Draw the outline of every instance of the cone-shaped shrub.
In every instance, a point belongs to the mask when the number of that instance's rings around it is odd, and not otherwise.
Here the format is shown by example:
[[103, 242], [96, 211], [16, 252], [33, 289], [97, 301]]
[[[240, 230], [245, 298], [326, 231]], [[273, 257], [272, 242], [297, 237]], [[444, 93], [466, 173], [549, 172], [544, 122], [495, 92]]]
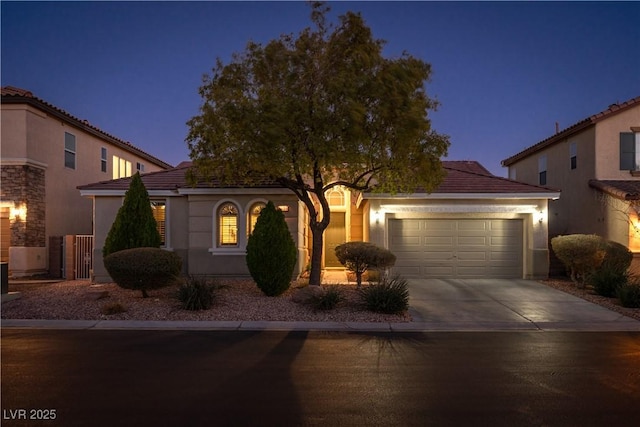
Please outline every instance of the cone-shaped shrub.
[[268, 296], [277, 296], [289, 289], [297, 257], [296, 247], [282, 212], [276, 209], [273, 203], [269, 202], [262, 210], [253, 231], [248, 240], [246, 252], [246, 262], [251, 275], [259, 288]]
[[161, 243], [161, 237], [157, 229], [156, 222], [154, 218], [148, 194], [139, 174], [137, 172], [132, 178], [129, 188], [125, 194], [125, 198], [123, 204], [120, 208], [105, 241], [103, 248], [103, 257], [115, 252], [126, 249], [141, 247], [159, 247]]

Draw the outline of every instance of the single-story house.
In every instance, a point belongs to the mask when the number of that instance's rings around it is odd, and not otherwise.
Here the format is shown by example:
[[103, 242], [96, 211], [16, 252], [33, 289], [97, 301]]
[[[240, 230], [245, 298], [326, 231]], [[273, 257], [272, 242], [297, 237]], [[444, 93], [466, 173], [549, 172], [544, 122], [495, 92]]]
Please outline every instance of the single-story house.
[[[324, 235], [323, 268], [341, 268], [333, 250], [337, 245], [346, 241], [369, 241], [389, 249], [397, 255], [397, 261], [393, 271], [406, 277], [547, 278], [549, 260], [547, 226], [548, 201], [560, 197], [559, 191], [542, 186], [527, 184], [495, 176], [476, 161], [442, 161], [447, 176], [437, 189], [430, 194], [419, 190], [410, 194], [355, 193], [345, 188], [333, 188], [327, 195], [331, 210], [331, 222]], [[149, 173], [142, 175], [163, 240], [163, 247], [182, 256], [184, 274], [242, 277], [249, 275], [245, 262], [246, 242], [262, 206], [270, 200], [283, 211], [298, 251], [296, 274], [303, 272], [310, 262], [311, 239], [306, 208], [292, 192], [273, 182], [264, 182], [249, 188], [241, 186], [222, 186], [218, 181], [192, 186], [184, 179], [191, 163], [185, 162], [170, 170]], [[103, 282], [111, 280], [102, 263], [102, 247], [132, 178], [123, 178], [78, 187], [82, 196], [93, 198], [94, 214], [94, 281]]]

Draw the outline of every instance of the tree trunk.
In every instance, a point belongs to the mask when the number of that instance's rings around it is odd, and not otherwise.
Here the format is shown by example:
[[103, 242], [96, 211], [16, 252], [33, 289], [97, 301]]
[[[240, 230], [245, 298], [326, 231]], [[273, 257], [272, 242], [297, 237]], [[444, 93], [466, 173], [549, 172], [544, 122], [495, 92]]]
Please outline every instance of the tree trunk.
[[312, 234], [312, 245], [311, 268], [309, 280], [309, 285], [318, 286], [321, 284], [322, 254], [323, 244], [323, 234], [324, 230], [319, 227], [310, 227]]

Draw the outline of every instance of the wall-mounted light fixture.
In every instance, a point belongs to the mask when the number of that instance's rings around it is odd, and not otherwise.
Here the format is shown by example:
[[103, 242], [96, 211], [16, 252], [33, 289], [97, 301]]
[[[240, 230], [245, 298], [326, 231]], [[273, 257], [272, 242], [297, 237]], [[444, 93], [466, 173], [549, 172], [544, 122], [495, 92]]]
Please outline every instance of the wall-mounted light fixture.
[[539, 223], [543, 223], [544, 221], [544, 212], [542, 211], [537, 211], [536, 214], [536, 218]]
[[16, 221], [25, 220], [27, 212], [26, 205], [22, 204], [17, 205], [15, 203], [14, 205], [11, 209], [10, 215], [12, 219]]
[[278, 208], [277, 209], [283, 212], [289, 212], [289, 206], [287, 205], [280, 205], [276, 207]]
[[373, 212], [373, 217], [376, 224], [379, 224], [380, 222], [381, 216], [382, 216], [380, 211], [377, 210]]

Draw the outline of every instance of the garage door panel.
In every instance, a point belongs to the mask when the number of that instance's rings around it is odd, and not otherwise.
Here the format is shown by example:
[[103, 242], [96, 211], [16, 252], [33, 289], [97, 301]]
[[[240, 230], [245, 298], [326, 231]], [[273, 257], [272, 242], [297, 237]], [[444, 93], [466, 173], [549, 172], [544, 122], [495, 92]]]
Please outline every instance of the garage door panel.
[[[521, 220], [481, 219], [408, 219], [404, 220], [392, 219], [389, 223], [389, 246], [391, 251], [395, 253], [398, 259], [393, 271], [408, 276], [441, 278], [450, 277], [522, 277], [523, 226]], [[416, 245], [417, 239], [421, 243]]]

